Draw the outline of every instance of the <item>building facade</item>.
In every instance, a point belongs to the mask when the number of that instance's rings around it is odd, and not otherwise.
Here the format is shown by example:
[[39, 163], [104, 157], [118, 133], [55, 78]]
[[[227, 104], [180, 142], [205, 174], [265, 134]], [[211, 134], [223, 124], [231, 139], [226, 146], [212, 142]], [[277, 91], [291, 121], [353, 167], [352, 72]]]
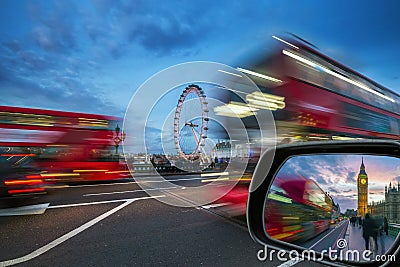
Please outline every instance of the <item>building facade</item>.
[[400, 183], [396, 186], [390, 183], [389, 186], [385, 186], [385, 200], [377, 203], [373, 203], [368, 206], [368, 212], [370, 212], [372, 216], [383, 216], [387, 218], [390, 223], [400, 224]]
[[400, 184], [397, 185], [397, 189], [394, 185], [392, 186], [391, 182], [388, 187], [389, 188], [385, 187], [385, 215], [390, 223], [400, 223]]

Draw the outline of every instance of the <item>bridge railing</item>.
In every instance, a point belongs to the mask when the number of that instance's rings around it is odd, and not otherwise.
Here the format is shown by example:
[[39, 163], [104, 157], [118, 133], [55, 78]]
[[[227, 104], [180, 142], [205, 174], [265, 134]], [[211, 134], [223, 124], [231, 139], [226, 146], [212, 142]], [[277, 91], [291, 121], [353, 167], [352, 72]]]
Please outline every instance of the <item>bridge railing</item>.
[[388, 232], [390, 236], [397, 237], [400, 232], [400, 224], [398, 224], [390, 223], [388, 226]]

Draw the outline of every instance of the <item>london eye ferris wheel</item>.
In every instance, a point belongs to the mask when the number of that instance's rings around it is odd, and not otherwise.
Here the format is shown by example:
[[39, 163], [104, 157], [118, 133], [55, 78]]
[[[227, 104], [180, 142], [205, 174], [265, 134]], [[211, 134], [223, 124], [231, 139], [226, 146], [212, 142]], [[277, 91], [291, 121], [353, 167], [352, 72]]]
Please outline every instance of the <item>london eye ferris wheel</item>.
[[208, 104], [204, 90], [197, 85], [193, 84], [187, 86], [180, 96], [176, 107], [174, 119], [174, 141], [178, 156], [187, 160], [193, 161], [198, 159], [202, 162], [208, 161], [206, 153], [204, 149], [205, 143], [207, 136], [209, 118], [208, 115], [209, 111], [207, 107]]

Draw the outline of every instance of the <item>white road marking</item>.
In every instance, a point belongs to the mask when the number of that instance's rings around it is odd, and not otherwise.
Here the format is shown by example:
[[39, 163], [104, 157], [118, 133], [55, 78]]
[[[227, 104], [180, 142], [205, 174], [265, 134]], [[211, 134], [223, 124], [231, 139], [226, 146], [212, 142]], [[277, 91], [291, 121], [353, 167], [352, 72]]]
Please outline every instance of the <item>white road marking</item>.
[[[63, 188], [66, 187], [74, 188], [89, 187], [108, 186], [120, 185], [124, 185], [141, 183], [145, 182], [146, 183], [156, 183], [168, 181], [171, 182], [187, 181], [196, 180], [200, 180], [204, 178], [198, 177], [194, 177], [196, 178], [191, 178], [175, 179], [167, 180], [169, 179], [161, 180], [144, 180], [141, 178], [140, 177], [140, 181], [124, 182], [113, 183], [99, 184], [79, 185], [66, 185], [62, 186]], [[195, 176], [193, 175], [185, 175], [188, 176]]]
[[18, 207], [14, 208], [0, 209], [0, 216], [7, 216], [26, 215], [30, 215], [43, 214], [48, 207], [50, 203], [44, 203], [46, 204], [41, 204], [33, 205]]
[[138, 192], [142, 192], [158, 190], [176, 189], [177, 188], [185, 189], [184, 187], [180, 187], [174, 186], [176, 187], [158, 188], [153, 188], [142, 190], [144, 189], [140, 190], [141, 189], [135, 190], [123, 191], [107, 192], [99, 193], [85, 194], [83, 195], [84, 197], [91, 196], [107, 195], [118, 194], [131, 193]]
[[[154, 197], [145, 197], [141, 198], [137, 198], [125, 200], [126, 202], [101, 215], [84, 224], [68, 233], [58, 238], [44, 246], [43, 246], [36, 250], [24, 256], [10, 260], [0, 262], [0, 266], [8, 266], [18, 264], [32, 259], [37, 257], [53, 248], [69, 239], [87, 229], [104, 219], [135, 201], [145, 199], [156, 198]], [[162, 196], [155, 196], [158, 197], [164, 197]]]
[[[304, 261], [300, 258], [297, 258], [293, 259], [283, 263], [277, 267], [288, 267], [296, 265], [298, 263]], [[334, 228], [321, 239], [310, 247], [307, 249], [310, 250], [318, 244], [333, 232], [344, 223], [340, 223], [342, 224], [338, 225]]]
[[300, 258], [296, 258], [291, 260], [290, 260], [283, 263], [277, 266], [278, 267], [289, 267], [294, 265], [302, 261]]
[[323, 240], [337, 229], [337, 227], [338, 227], [342, 225], [338, 225], [322, 238], [320, 240], [310, 247], [308, 248], [311, 249], [321, 242]]
[[152, 198], [166, 197], [163, 195], [160, 196], [148, 197], [135, 198], [127, 199], [122, 199], [112, 200], [93, 202], [82, 203], [70, 204], [65, 204], [61, 205], [49, 206], [48, 209], [61, 208], [73, 207], [82, 206], [92, 205], [105, 204], [112, 203], [123, 202], [139, 199], [137, 200]]

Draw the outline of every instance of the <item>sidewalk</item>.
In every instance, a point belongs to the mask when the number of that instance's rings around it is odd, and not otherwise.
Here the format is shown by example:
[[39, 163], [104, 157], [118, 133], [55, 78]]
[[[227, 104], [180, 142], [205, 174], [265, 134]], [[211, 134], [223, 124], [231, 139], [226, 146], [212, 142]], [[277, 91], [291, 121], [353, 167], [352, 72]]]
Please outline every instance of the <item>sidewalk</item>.
[[[358, 226], [359, 225], [353, 226], [349, 223], [345, 237], [347, 244], [346, 250], [357, 250], [362, 253], [365, 249], [365, 241], [362, 235], [362, 230], [363, 229]], [[384, 234], [380, 236], [378, 236], [378, 249], [376, 253], [379, 255], [384, 255], [387, 250], [391, 248], [395, 240], [395, 238], [391, 236], [387, 236]], [[371, 251], [375, 251], [374, 245], [375, 245], [373, 240], [371, 237], [370, 244], [370, 249]]]

